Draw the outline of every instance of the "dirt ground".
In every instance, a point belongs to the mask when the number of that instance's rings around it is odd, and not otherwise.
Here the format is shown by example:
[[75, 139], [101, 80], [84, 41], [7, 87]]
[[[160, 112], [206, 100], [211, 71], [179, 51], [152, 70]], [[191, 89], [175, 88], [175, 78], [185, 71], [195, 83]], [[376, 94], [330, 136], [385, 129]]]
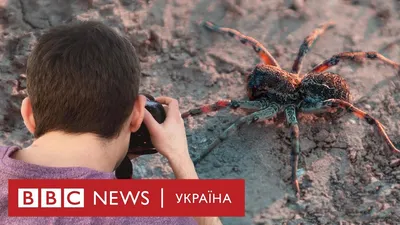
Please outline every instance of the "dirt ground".
[[[91, 3], [86, 0], [1, 0], [0, 5], [0, 47], [0, 144], [27, 146], [32, 140], [19, 115], [19, 105], [25, 93], [24, 74], [27, 56], [39, 36], [48, 28], [68, 21], [94, 19], [101, 20], [128, 35], [140, 54], [142, 70], [142, 91], [156, 96], [166, 95], [179, 99], [182, 112], [195, 107], [222, 99], [246, 99], [244, 75], [260, 61], [251, 48], [242, 45], [233, 39], [206, 30], [198, 24], [204, 20], [209, 20], [219, 25], [233, 28], [257, 39], [266, 46], [284, 69], [290, 69], [304, 38], [318, 25], [329, 20], [336, 22], [336, 27], [326, 32], [316, 43], [305, 59], [302, 72], [305, 73], [317, 64], [337, 53], [345, 51], [377, 51], [396, 62], [400, 62], [400, 0], [295, 0], [291, 1], [263, 0], [95, 0]], [[351, 115], [347, 115], [334, 122], [308, 116], [300, 118], [300, 135], [301, 149], [300, 168], [305, 169], [300, 181], [303, 192], [300, 201], [292, 202], [293, 193], [290, 183], [290, 131], [283, 123], [261, 122], [243, 127], [240, 131], [221, 144], [196, 167], [201, 178], [244, 178], [246, 182], [246, 218], [222, 218], [223, 223], [228, 225], [273, 224], [400, 224], [400, 157], [389, 153], [382, 140], [371, 126]], [[394, 144], [400, 143], [400, 78], [393, 69], [376, 62], [366, 62], [361, 66], [347, 63], [343, 63], [329, 70], [342, 75], [349, 83], [354, 104], [382, 121]], [[223, 110], [216, 113], [185, 119], [191, 156], [195, 159], [225, 128], [245, 113]], [[135, 161], [134, 169], [135, 177], [174, 177], [166, 159], [157, 154], [141, 157]]]

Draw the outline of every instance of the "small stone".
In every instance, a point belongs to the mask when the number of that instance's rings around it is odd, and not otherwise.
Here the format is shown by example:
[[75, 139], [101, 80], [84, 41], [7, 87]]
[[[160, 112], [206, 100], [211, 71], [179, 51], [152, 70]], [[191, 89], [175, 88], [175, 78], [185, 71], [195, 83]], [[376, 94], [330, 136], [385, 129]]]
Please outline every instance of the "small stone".
[[161, 50], [163, 46], [163, 42], [161, 36], [154, 30], [150, 30], [150, 35], [149, 39], [153, 48], [157, 51], [160, 51]]
[[391, 207], [390, 204], [386, 203], [382, 203], [384, 204], [382, 205], [381, 210], [386, 210], [390, 208]]
[[173, 60], [179, 60], [181, 58], [179, 54], [175, 53], [169, 53], [169, 58]]
[[298, 178], [302, 177], [306, 172], [304, 168], [301, 168], [297, 170], [296, 175]]
[[240, 172], [240, 170], [238, 166], [234, 166], [233, 168], [232, 166], [232, 171], [235, 172]]
[[175, 32], [174, 33], [177, 38], [182, 38], [185, 34], [185, 28], [181, 26], [180, 27], [176, 27], [175, 30]]
[[169, 45], [168, 41], [164, 40], [161, 42], [161, 47], [163, 52], [166, 53], [168, 53], [169, 49]]
[[145, 30], [139, 30], [137, 31], [131, 35], [131, 38], [138, 43], [143, 43], [149, 39], [150, 39], [150, 35], [149, 31]]
[[157, 63], [162, 63], [163, 62], [163, 58], [162, 57], [158, 57], [156, 60]]
[[315, 146], [317, 146], [315, 142], [310, 140], [307, 138], [303, 139], [300, 143], [300, 147], [301, 151], [308, 152], [309, 152], [315, 148], [317, 147]]
[[392, 174], [395, 175], [400, 175], [400, 170], [395, 170], [397, 171], [393, 171]]
[[121, 4], [125, 6], [128, 6], [133, 3], [132, 2], [131, 0], [120, 0]]
[[222, 163], [218, 161], [216, 162], [214, 162], [213, 165], [215, 168], [220, 168], [222, 165]]
[[337, 142], [332, 143], [331, 146], [333, 148], [345, 149], [348, 148], [348, 144], [347, 143], [342, 141], [340, 142], [337, 141]]
[[390, 164], [391, 167], [395, 167], [400, 166], [400, 159], [395, 159], [391, 161]]
[[145, 77], [149, 77], [153, 75], [152, 74], [151, 71], [147, 71], [145, 70], [141, 72], [141, 75]]
[[326, 130], [324, 129], [322, 130], [316, 134], [315, 139], [322, 142], [326, 142], [324, 141], [329, 137], [330, 133]]
[[323, 217], [320, 217], [316, 220], [318, 220], [320, 224], [327, 224], [329, 222], [327, 218]]
[[17, 55], [19, 56], [14, 56], [13, 64], [19, 69], [24, 68], [26, 67], [27, 59], [27, 57], [22, 55]]
[[305, 0], [292, 0], [292, 3], [290, 8], [292, 8], [294, 10], [299, 11], [303, 9], [305, 4], [304, 1]]

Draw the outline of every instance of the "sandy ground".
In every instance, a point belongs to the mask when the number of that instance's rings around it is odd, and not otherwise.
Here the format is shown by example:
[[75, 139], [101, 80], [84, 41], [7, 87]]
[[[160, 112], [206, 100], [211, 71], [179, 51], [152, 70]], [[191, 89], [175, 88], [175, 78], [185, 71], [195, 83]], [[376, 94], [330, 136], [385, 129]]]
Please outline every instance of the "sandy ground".
[[[45, 29], [69, 21], [91, 19], [99, 19], [128, 35], [140, 53], [143, 73], [142, 90], [155, 96], [166, 95], [179, 99], [182, 112], [194, 107], [221, 99], [246, 99], [243, 75], [260, 61], [249, 47], [243, 46], [236, 41], [208, 31], [198, 25], [200, 21], [207, 19], [224, 26], [234, 28], [257, 39], [267, 47], [283, 68], [289, 69], [304, 38], [320, 23], [333, 19], [338, 25], [324, 34], [316, 43], [310, 53], [306, 56], [303, 73], [330, 56], [343, 51], [377, 51], [395, 61], [400, 63], [400, 2], [396, 0], [309, 0], [305, 1], [251, 0], [161, 0], [157, 1], [109, 0], [94, 0], [91, 7], [86, 0], [2, 0], [0, 4], [1, 33], [0, 38], [0, 144], [12, 144], [25, 146], [31, 142], [31, 138], [24, 126], [19, 115], [19, 106], [23, 96], [25, 83], [23, 77], [27, 56], [36, 40]], [[289, 130], [283, 123], [263, 122], [246, 126], [219, 146], [203, 161], [196, 168], [201, 178], [244, 178], [246, 182], [246, 218], [222, 218], [224, 224], [396, 224], [400, 224], [400, 174], [398, 156], [389, 153], [382, 140], [370, 126], [351, 115], [347, 115], [335, 122], [304, 116], [300, 120], [301, 150], [300, 167], [306, 171], [301, 179], [302, 197], [297, 203], [292, 201], [293, 192], [290, 183], [290, 145]], [[369, 112], [384, 124], [389, 135], [396, 144], [400, 142], [400, 79], [391, 68], [375, 62], [367, 62], [360, 66], [345, 63], [329, 70], [341, 74], [349, 82], [355, 105]], [[187, 132], [191, 156], [195, 159], [218, 134], [245, 113], [224, 110], [219, 112], [186, 120]], [[157, 154], [136, 159], [134, 169], [136, 177], [174, 177], [165, 159]]]

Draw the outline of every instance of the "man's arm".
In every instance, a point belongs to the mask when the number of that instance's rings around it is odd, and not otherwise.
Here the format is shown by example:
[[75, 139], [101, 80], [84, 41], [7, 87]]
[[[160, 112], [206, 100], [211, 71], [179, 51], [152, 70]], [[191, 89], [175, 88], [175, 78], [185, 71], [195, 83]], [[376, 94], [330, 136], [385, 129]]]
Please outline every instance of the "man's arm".
[[[146, 109], [144, 120], [144, 122], [150, 133], [152, 142], [155, 147], [161, 154], [167, 158], [172, 169], [177, 179], [199, 179], [192, 161], [189, 154], [185, 128], [179, 109], [178, 101], [168, 97], [160, 97], [155, 99], [162, 104], [167, 105], [166, 111], [167, 113], [167, 117], [163, 124], [159, 124]], [[222, 224], [218, 217], [193, 217], [199, 225], [222, 225]]]

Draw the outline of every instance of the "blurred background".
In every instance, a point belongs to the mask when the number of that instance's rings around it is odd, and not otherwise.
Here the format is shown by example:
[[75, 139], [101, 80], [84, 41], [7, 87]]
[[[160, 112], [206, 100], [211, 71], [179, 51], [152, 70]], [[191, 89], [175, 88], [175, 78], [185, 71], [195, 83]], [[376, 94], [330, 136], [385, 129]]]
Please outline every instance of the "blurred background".
[[[0, 145], [28, 145], [32, 140], [22, 121], [19, 112], [21, 100], [26, 96], [25, 70], [27, 57], [40, 35], [50, 27], [78, 20], [100, 20], [128, 36], [140, 55], [142, 74], [141, 91], [155, 96], [166, 95], [178, 99], [182, 112], [200, 105], [212, 103], [220, 99], [246, 99], [244, 75], [261, 62], [250, 47], [241, 45], [238, 41], [204, 29], [200, 24], [203, 20], [209, 20], [221, 26], [233, 28], [260, 41], [268, 49], [283, 68], [289, 70], [305, 37], [321, 23], [331, 20], [337, 25], [322, 35], [304, 60], [302, 73], [306, 73], [314, 66], [335, 54], [345, 51], [377, 51], [395, 62], [400, 62], [400, 0], [394, 0], [165, 0], [0, 0]], [[271, 121], [244, 126], [240, 131], [221, 144], [204, 160], [196, 168], [201, 178], [244, 178], [246, 182], [246, 218], [221, 218], [224, 224], [362, 224], [398, 224], [400, 220], [400, 159], [389, 153], [382, 140], [368, 124], [349, 114], [335, 122], [313, 117], [303, 117], [300, 121], [300, 136], [301, 148], [300, 167], [305, 171], [301, 179], [302, 199], [296, 203], [290, 200], [293, 193], [290, 182], [290, 131], [283, 123]], [[400, 78], [393, 69], [376, 62], [365, 62], [360, 64], [343, 63], [329, 70], [342, 75], [348, 82], [355, 105], [370, 113], [384, 124], [390, 137], [396, 144], [400, 143]], [[190, 118], [185, 120], [191, 156], [195, 159], [219, 133], [244, 114], [240, 111], [234, 112], [224, 110], [210, 115]], [[158, 154], [139, 157], [134, 162], [134, 178], [172, 178], [173, 174], [165, 158]]]

